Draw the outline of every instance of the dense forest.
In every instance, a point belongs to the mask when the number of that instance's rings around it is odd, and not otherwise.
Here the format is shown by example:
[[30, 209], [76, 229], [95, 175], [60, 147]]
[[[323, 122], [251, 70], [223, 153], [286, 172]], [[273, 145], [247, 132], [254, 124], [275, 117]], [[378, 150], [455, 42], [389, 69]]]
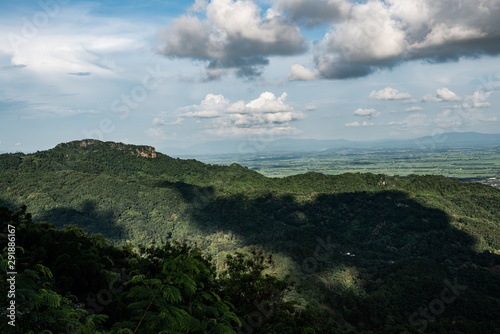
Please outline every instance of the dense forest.
[[[433, 175], [404, 177], [367, 174], [347, 174], [332, 176], [310, 173], [281, 178], [269, 178], [236, 164], [228, 166], [207, 165], [197, 161], [177, 159], [155, 152], [154, 148], [93, 140], [84, 140], [61, 144], [51, 150], [29, 154], [0, 154], [0, 208], [2, 243], [2, 276], [7, 276], [8, 253], [5, 247], [8, 225], [16, 227], [17, 276], [16, 280], [17, 322], [14, 333], [255, 333], [500, 333], [500, 189]], [[5, 315], [9, 300], [3, 297], [1, 327], [9, 329]], [[7, 278], [2, 278], [2, 292], [9, 289]]]

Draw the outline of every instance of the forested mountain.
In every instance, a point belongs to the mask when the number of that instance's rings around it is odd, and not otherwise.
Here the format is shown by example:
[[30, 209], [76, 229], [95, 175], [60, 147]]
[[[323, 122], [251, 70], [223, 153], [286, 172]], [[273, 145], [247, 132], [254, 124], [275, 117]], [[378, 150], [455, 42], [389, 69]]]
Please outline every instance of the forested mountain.
[[[8, 223], [19, 225], [17, 245], [25, 249], [24, 268], [46, 278], [37, 284], [25, 271], [26, 290], [41, 301], [38, 309], [34, 303], [23, 316], [35, 333], [40, 327], [62, 332], [55, 319], [66, 317], [103, 288], [116, 271], [135, 277], [113, 296], [113, 302], [90, 315], [73, 316], [74, 327], [83, 332], [94, 325], [94, 331], [118, 332], [126, 329], [140, 333], [158, 333], [162, 327], [166, 333], [240, 332], [245, 333], [419, 333], [500, 333], [500, 190], [485, 185], [466, 183], [439, 176], [413, 176], [403, 177], [368, 174], [348, 174], [332, 176], [310, 173], [273, 180], [236, 164], [229, 166], [207, 165], [194, 160], [179, 160], [156, 152], [154, 148], [93, 140], [82, 140], [59, 145], [51, 150], [29, 154], [0, 154], [0, 206], [6, 206], [0, 218], [4, 234]], [[42, 295], [43, 286], [61, 301], [57, 307]], [[41, 322], [49, 315], [39, 310], [55, 308], [52, 321]], [[193, 300], [197, 301], [198, 313], [192, 310]], [[23, 203], [28, 207], [14, 213]], [[37, 316], [28, 321], [29, 311]], [[96, 268], [86, 272], [83, 268]]]

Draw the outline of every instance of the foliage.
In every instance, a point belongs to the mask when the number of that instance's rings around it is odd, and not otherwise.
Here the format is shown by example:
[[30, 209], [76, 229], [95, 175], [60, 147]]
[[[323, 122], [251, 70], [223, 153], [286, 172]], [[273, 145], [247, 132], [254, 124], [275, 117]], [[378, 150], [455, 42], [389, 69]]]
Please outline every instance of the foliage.
[[[417, 313], [439, 297], [449, 281], [468, 287], [431, 322], [426, 323], [428, 332], [468, 332], [470, 328], [483, 332], [493, 332], [500, 327], [500, 279], [500, 191], [490, 186], [466, 183], [447, 177], [409, 175], [405, 177], [351, 173], [340, 175], [325, 175], [313, 172], [279, 179], [268, 178], [236, 164], [225, 166], [206, 165], [197, 161], [174, 159], [145, 147], [95, 141], [80, 141], [60, 145], [52, 150], [30, 154], [5, 154], [0, 156], [0, 205], [13, 209], [25, 203], [32, 215], [23, 207], [14, 213], [0, 208], [0, 222], [19, 225], [18, 244], [24, 248], [19, 275], [30, 292], [35, 305], [57, 301], [54, 313], [42, 313], [53, 319], [68, 317], [75, 325], [90, 326], [93, 320], [96, 331], [133, 332], [140, 322], [139, 331], [215, 331], [219, 328], [237, 330], [236, 315], [242, 323], [241, 332], [331, 332], [388, 333], [417, 332], [424, 318]], [[89, 309], [88, 300], [97, 300], [100, 291], [113, 291], [108, 304]], [[120, 282], [121, 272], [136, 277], [130, 283]], [[53, 278], [36, 270], [38, 264], [50, 269]], [[41, 280], [30, 280], [26, 270], [34, 270]], [[44, 324], [49, 331], [55, 322], [47, 320]], [[408, 321], [416, 311], [418, 321]]]
[[231, 310], [232, 306], [221, 299], [217, 293], [218, 285], [215, 279], [215, 271], [210, 262], [202, 257], [198, 249], [191, 250], [185, 245], [173, 245], [169, 244], [159, 248], [143, 249], [143, 256], [150, 257], [157, 257], [161, 252], [161, 271], [147, 274], [137, 274], [128, 284], [132, 287], [126, 295], [128, 306], [132, 311], [131, 320], [116, 324], [120, 327], [136, 328], [133, 333], [236, 333], [233, 329], [239, 322], [236, 316]]

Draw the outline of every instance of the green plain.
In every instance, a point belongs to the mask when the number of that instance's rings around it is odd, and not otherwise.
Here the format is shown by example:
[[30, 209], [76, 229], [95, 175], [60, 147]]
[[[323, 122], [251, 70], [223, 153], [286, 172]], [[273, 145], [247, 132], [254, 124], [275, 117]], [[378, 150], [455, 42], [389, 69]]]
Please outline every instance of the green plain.
[[409, 150], [359, 150], [351, 149], [332, 152], [300, 153], [267, 153], [257, 154], [197, 156], [197, 159], [206, 163], [223, 165], [235, 162], [254, 170], [268, 177], [282, 177], [314, 171], [330, 175], [335, 175], [349, 172], [354, 173], [368, 173], [405, 176], [410, 174], [423, 175], [439, 175], [456, 178], [466, 181], [489, 184], [496, 187], [500, 187], [500, 146], [490, 148], [474, 148], [454, 149], [435, 151]]

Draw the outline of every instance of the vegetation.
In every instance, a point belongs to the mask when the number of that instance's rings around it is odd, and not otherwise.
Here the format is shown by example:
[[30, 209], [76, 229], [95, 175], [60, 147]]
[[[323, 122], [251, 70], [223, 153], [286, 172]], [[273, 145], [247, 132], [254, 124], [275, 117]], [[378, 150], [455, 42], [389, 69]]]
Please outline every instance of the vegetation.
[[[245, 333], [413, 333], [425, 331], [435, 333], [500, 333], [500, 189], [476, 183], [466, 183], [447, 177], [409, 175], [405, 177], [354, 173], [326, 175], [313, 172], [276, 179], [269, 178], [236, 164], [225, 166], [207, 165], [197, 161], [175, 159], [155, 152], [153, 148], [87, 140], [59, 145], [51, 150], [27, 155], [21, 153], [0, 155], [0, 205], [9, 208], [0, 210], [1, 233], [6, 233], [6, 224], [16, 224], [19, 250], [17, 284], [26, 290], [18, 290], [20, 333], [64, 332], [69, 325], [73, 332], [137, 333], [229, 333], [237, 331]], [[7, 289], [7, 281], [2, 279], [2, 289]]]
[[215, 162], [225, 164], [229, 164], [235, 161], [269, 177], [283, 177], [311, 171], [334, 175], [346, 173], [382, 173], [388, 175], [395, 175], [406, 176], [411, 174], [424, 175], [431, 174], [457, 178], [472, 182], [480, 182], [500, 188], [500, 146], [486, 146], [473, 148], [469, 147], [440, 148], [372, 149], [341, 149], [310, 153], [272, 153], [224, 155], [198, 156], [198, 160], [210, 163]]

